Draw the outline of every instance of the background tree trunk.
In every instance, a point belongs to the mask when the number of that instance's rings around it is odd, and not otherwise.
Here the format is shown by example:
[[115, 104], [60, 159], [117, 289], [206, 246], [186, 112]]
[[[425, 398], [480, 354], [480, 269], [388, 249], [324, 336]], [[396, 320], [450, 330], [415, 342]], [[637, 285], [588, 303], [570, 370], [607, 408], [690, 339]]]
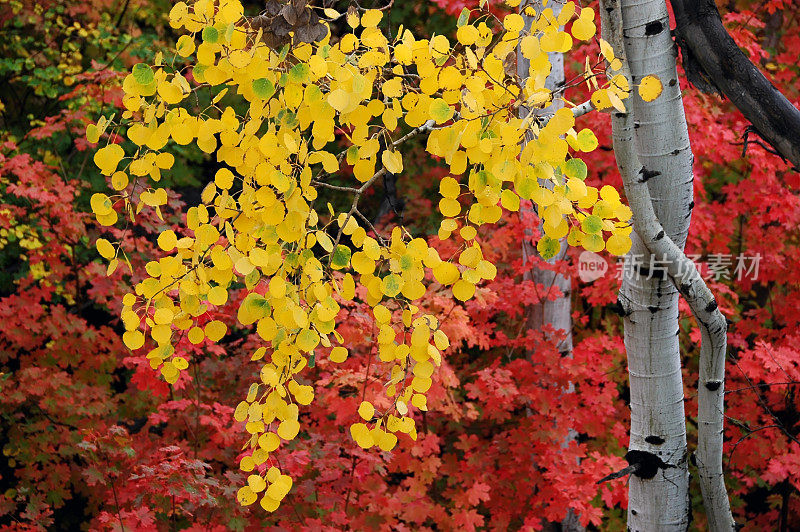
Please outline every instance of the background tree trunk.
[[[556, 344], [559, 351], [563, 356], [569, 356], [572, 352], [571, 289], [571, 278], [543, 268], [534, 268], [526, 279], [543, 286], [542, 301], [528, 307], [525, 326], [528, 329], [541, 330], [552, 327], [555, 331], [562, 331], [565, 337]], [[560, 97], [565, 78], [563, 54], [555, 52], [548, 54], [551, 65], [551, 71], [545, 82], [546, 87], [555, 93], [552, 105], [538, 112], [548, 116], [564, 106], [564, 102]], [[523, 260], [526, 264], [539, 255], [536, 249], [527, 238], [522, 245]], [[528, 77], [530, 62], [518, 52], [517, 57], [518, 75], [523, 82]], [[559, 253], [546, 262], [554, 265], [561, 261], [565, 260], [568, 247], [565, 237], [560, 240], [561, 247]], [[540, 0], [532, 2], [523, 2], [520, 7], [528, 29], [532, 23], [531, 17], [524, 15], [524, 7], [531, 4], [539, 13], [543, 9]], [[561, 9], [562, 4], [556, 1], [547, 4], [557, 17]], [[540, 180], [540, 185], [552, 189], [554, 184], [549, 180]], [[527, 107], [522, 107], [519, 114], [524, 117], [531, 111]], [[561, 293], [555, 300], [545, 299], [551, 293]], [[543, 234], [542, 225], [540, 221], [539, 232]]]
[[[573, 347], [572, 336], [571, 303], [571, 278], [548, 269], [534, 268], [531, 272], [525, 274], [525, 278], [544, 288], [540, 294], [541, 301], [526, 308], [525, 325], [526, 330], [551, 330], [564, 336], [555, 344], [562, 356], [571, 356]], [[560, 53], [554, 52], [548, 53], [551, 69], [544, 85], [554, 93], [554, 99], [552, 105], [541, 111], [534, 111], [548, 116], [563, 107], [564, 103], [560, 96], [565, 81], [564, 56]], [[577, 514], [570, 509], [560, 525], [562, 532], [581, 532], [585, 530], [580, 524]], [[517, 56], [517, 71], [522, 85], [529, 75], [530, 64], [518, 49]], [[531, 5], [540, 13], [544, 9], [541, 0], [536, 0], [531, 2], [523, 1], [520, 6], [526, 29], [530, 28], [534, 18], [525, 14], [525, 7]], [[522, 244], [523, 263], [528, 264], [539, 253], [527, 237]], [[561, 238], [559, 252], [546, 262], [553, 265], [566, 259], [568, 246], [566, 238]], [[562, 3], [549, 1], [548, 6], [556, 16], [561, 12]], [[540, 180], [540, 185], [552, 189], [554, 184], [548, 180]], [[558, 523], [545, 523], [545, 529], [558, 530]], [[526, 116], [532, 111], [524, 106], [520, 108], [520, 117]], [[570, 427], [570, 435], [564, 445], [575, 438], [575, 431]], [[569, 394], [575, 391], [571, 382], [565, 391]], [[552, 300], [547, 297], [554, 292], [559, 296]], [[539, 233], [543, 234], [542, 221], [539, 222]], [[529, 134], [526, 134], [523, 143], [529, 141]]]

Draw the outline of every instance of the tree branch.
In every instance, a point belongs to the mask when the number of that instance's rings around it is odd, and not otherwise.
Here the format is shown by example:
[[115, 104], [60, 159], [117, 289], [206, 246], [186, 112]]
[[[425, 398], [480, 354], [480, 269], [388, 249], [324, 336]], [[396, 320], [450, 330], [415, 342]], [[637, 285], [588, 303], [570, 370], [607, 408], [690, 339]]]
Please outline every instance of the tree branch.
[[717, 90], [729, 98], [733, 103], [753, 125], [761, 136], [796, 167], [800, 169], [800, 111], [789, 102], [745, 55], [723, 26], [714, 0], [671, 0], [677, 23], [676, 35], [684, 57], [684, 66], [690, 81], [705, 92]]

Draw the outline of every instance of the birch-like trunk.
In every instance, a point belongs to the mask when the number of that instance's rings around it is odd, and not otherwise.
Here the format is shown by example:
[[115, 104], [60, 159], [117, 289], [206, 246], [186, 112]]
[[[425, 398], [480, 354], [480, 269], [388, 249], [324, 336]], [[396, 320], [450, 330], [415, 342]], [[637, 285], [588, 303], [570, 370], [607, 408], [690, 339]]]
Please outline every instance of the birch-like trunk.
[[[659, 203], [679, 202], [688, 188], [688, 199], [691, 203], [691, 150], [674, 65], [674, 53], [665, 47], [663, 57], [673, 56], [672, 69], [665, 62], [657, 64], [658, 48], [653, 46], [651, 59], [640, 43], [664, 32], [668, 22], [666, 8], [657, 12], [640, 11], [642, 6], [629, 6], [627, 20], [625, 5], [631, 0], [601, 0], [603, 34], [624, 62], [622, 72], [633, 86], [646, 74], [657, 74], [671, 92], [660, 96], [664, 103], [646, 103], [637, 98], [627, 104], [627, 113], [613, 113], [612, 124], [615, 155], [633, 216], [635, 244], [659, 259], [663, 279], [679, 290], [688, 303], [701, 329], [702, 337], [700, 361], [697, 463], [709, 530], [723, 532], [735, 530], [725, 486], [722, 467], [724, 372], [727, 341], [727, 326], [713, 295], [692, 263], [683, 252], [691, 205], [684, 209], [658, 212]], [[670, 460], [661, 453], [640, 445], [641, 432], [650, 433], [643, 441], [653, 447], [665, 445], [669, 440], [653, 432], [655, 418], [651, 416], [661, 397], [641, 405], [633, 401], [635, 384], [644, 375], [636, 375], [640, 366], [649, 368], [649, 390], [657, 395], [662, 388], [672, 391], [682, 385], [680, 375], [673, 376], [673, 366], [662, 366], [662, 377], [652, 362], [653, 353], [630, 351], [629, 332], [637, 347], [642, 338], [635, 338], [637, 323], [625, 322], [632, 395], [632, 421], [643, 414], [650, 416], [633, 423], [629, 455], [640, 465], [631, 481], [628, 524], [630, 530], [685, 529], [690, 521], [688, 500], [683, 491], [672, 492], [658, 477], [673, 470], [688, 481], [688, 468], [685, 460]], [[673, 435], [685, 450], [685, 422], [681, 403], [679, 420], [675, 409], [668, 410], [674, 417], [661, 422], [677, 429]], [[682, 170], [688, 173], [688, 184], [676, 189], [677, 195], [653, 197], [653, 193], [670, 194], [655, 179], [681, 181], [687, 173], [673, 173]], [[677, 114], [671, 125], [662, 122], [671, 105]], [[662, 220], [674, 220], [684, 212], [686, 222], [668, 227]], [[637, 285], [639, 270], [623, 284], [623, 290]], [[680, 163], [670, 160], [680, 156], [683, 150], [686, 158]], [[648, 384], [638, 382], [637, 387], [648, 393]], [[643, 132], [660, 135], [643, 140]], [[639, 57], [638, 67], [634, 70], [634, 57]], [[644, 36], [634, 31], [644, 26]], [[650, 466], [647, 475], [642, 475], [645, 466]], [[648, 308], [655, 316], [660, 310]], [[656, 73], [656, 66], [661, 66], [665, 69]], [[671, 400], [661, 404], [670, 407]], [[649, 153], [649, 163], [643, 158]]]
[[[685, 423], [684, 400], [678, 332], [678, 292], [668, 277], [659, 257], [653, 256], [639, 236], [633, 232], [633, 246], [628, 258], [635, 267], [626, 268], [619, 300], [625, 312], [624, 335], [630, 377], [631, 427], [628, 458], [650, 462], [646, 476], [640, 471], [630, 477], [629, 492], [628, 526], [630, 530], [686, 530], [690, 520], [688, 456]], [[622, 45], [634, 86], [646, 75], [656, 75], [662, 82], [665, 90], [654, 102], [643, 102], [635, 89], [626, 104], [633, 111], [635, 151], [643, 167], [639, 178], [647, 184], [655, 215], [674, 244], [682, 251], [685, 244], [693, 205], [693, 160], [677, 74], [675, 46], [670, 35], [668, 14], [665, 0], [615, 0], [604, 3], [603, 11], [620, 1], [622, 25]]]
[[[556, 346], [562, 355], [567, 356], [572, 354], [571, 290], [571, 279], [565, 275], [557, 274], [551, 270], [535, 268], [526, 278], [543, 287], [541, 295], [542, 301], [528, 307], [525, 325], [526, 329], [543, 330], [547, 325], [556, 331], [563, 331], [564, 337]], [[565, 78], [563, 54], [555, 52], [548, 54], [551, 65], [551, 70], [544, 85], [554, 93], [554, 99], [552, 105], [540, 111], [534, 111], [543, 115], [551, 115], [564, 105], [561, 93]], [[518, 50], [517, 57], [517, 69], [520, 80], [524, 83], [529, 74], [529, 62]], [[522, 245], [523, 262], [527, 264], [538, 254], [536, 249], [527, 238]], [[526, 29], [531, 28], [532, 18], [524, 14], [524, 7], [531, 4], [539, 14], [543, 9], [541, 0], [530, 2], [523, 2], [520, 6], [520, 11], [525, 19]], [[547, 261], [550, 265], [565, 260], [568, 246], [565, 237], [560, 240], [561, 247], [559, 253]], [[563, 5], [558, 1], [550, 1], [547, 5], [557, 17]], [[552, 189], [554, 184], [549, 180], [540, 180], [540, 185]], [[521, 118], [527, 116], [531, 109], [523, 107], [519, 110]], [[560, 293], [555, 300], [546, 299], [548, 294]], [[538, 230], [543, 234], [541, 222]], [[523, 142], [528, 140], [527, 134]]]
[[[541, 331], [548, 328], [563, 336], [556, 346], [562, 356], [571, 356], [573, 347], [572, 338], [571, 303], [571, 278], [553, 271], [535, 267], [525, 278], [543, 287], [540, 301], [526, 309], [525, 328]], [[554, 96], [553, 103], [545, 109], [533, 111], [543, 115], [551, 115], [564, 105], [561, 92], [565, 79], [563, 54], [554, 52], [548, 54], [551, 70], [545, 81], [545, 86], [552, 91]], [[561, 523], [560, 529], [566, 532], [584, 532], [576, 513], [570, 509]], [[517, 71], [522, 85], [529, 76], [530, 63], [518, 49], [517, 56]], [[525, 21], [525, 29], [529, 30], [533, 21], [532, 17], [525, 14], [525, 6], [532, 5], [539, 14], [544, 8], [541, 0], [536, 0], [529, 2], [523, 1], [519, 7]], [[527, 264], [538, 254], [536, 249], [527, 237], [522, 244], [523, 263]], [[561, 238], [559, 252], [546, 262], [552, 265], [565, 260], [568, 246], [565, 238]], [[554, 16], [558, 16], [563, 4], [558, 0], [548, 2], [547, 7], [553, 10]], [[524, 106], [520, 108], [520, 116], [524, 118], [532, 111]], [[540, 185], [552, 189], [554, 184], [548, 180], [540, 180]], [[574, 432], [570, 427], [570, 435], [564, 445], [574, 438]], [[557, 529], [550, 523], [545, 523], [546, 529]], [[547, 297], [552, 293], [558, 293], [557, 297], [551, 300]], [[566, 393], [575, 392], [571, 382]], [[523, 146], [529, 139], [529, 133], [523, 138]], [[540, 220], [539, 231], [543, 235], [542, 223]]]

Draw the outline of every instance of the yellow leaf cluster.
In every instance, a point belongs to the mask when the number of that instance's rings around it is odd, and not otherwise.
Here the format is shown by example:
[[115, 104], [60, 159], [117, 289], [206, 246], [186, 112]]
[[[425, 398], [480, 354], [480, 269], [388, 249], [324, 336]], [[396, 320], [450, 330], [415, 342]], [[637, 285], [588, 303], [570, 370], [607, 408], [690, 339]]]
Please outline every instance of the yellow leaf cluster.
[[[250, 357], [260, 367], [259, 376], [233, 414], [247, 435], [240, 470], [251, 474], [237, 493], [238, 502], [274, 511], [293, 485], [271, 455], [301, 433], [300, 408], [313, 402], [315, 388], [303, 379], [303, 369], [314, 363], [348, 363], [348, 350], [336, 324], [342, 304], [357, 298], [372, 307], [386, 395], [363, 401], [349, 432], [358, 446], [389, 451], [398, 444], [398, 433], [416, 439], [415, 412], [428, 410], [427, 393], [450, 342], [435, 316], [422, 311], [420, 301], [430, 288], [449, 291], [461, 303], [479, 295], [481, 283], [495, 278], [497, 267], [484, 257], [478, 229], [532, 203], [539, 209], [547, 239], [567, 238], [570, 244], [622, 255], [630, 245], [629, 211], [613, 188], [586, 186], [587, 168], [576, 154], [598, 148], [593, 132], [578, 127], [570, 109], [543, 116], [554, 97], [544, 84], [551, 68], [547, 53], [571, 50], [573, 39], [587, 40], [595, 36], [594, 12], [568, 1], [557, 18], [549, 7], [538, 14], [528, 28], [516, 13], [505, 16], [502, 31], [496, 34], [483, 18], [475, 24], [461, 18], [454, 42], [442, 35], [420, 40], [408, 29], [389, 39], [384, 32], [381, 10], [351, 11], [346, 19], [351, 31], [332, 44], [330, 37], [274, 50], [264, 44], [262, 30], [249, 27], [240, 0], [197, 0], [176, 3], [170, 12], [170, 26], [183, 30], [172, 60], [135, 65], [123, 82], [125, 112], [118, 123], [105, 118], [87, 128], [87, 139], [98, 143], [110, 126], [117, 135], [96, 153], [94, 161], [116, 194], [92, 196], [92, 210], [103, 225], [114, 225], [119, 211], [132, 220], [146, 207], [159, 212], [169, 199], [164, 189], [149, 187], [175, 164], [167, 145], [194, 145], [215, 158], [219, 169], [202, 191], [200, 204], [189, 208], [182, 229], [164, 228], [156, 242], [164, 255], [145, 264], [146, 275], [123, 299], [124, 344], [133, 350], [146, 348], [150, 364], [168, 383], [177, 383], [191, 362], [175, 346], [184, 336], [194, 345], [224, 341], [230, 327], [252, 327], [263, 343]], [[381, 236], [358, 210], [360, 196], [386, 172], [400, 175], [405, 169], [401, 146], [407, 139], [427, 132], [426, 151], [446, 163], [450, 174], [439, 182], [440, 240], [456, 234], [462, 241], [453, 257], [442, 257], [427, 241], [398, 226]], [[622, 77], [609, 80], [598, 108], [619, 106], [630, 90]], [[317, 210], [321, 191], [351, 195], [352, 207], [341, 212]], [[519, 47], [530, 68], [528, 78], [521, 86], [506, 59]], [[98, 252], [110, 262], [125, 254], [107, 239], [97, 240]], [[228, 311], [229, 319], [212, 319], [211, 310]], [[235, 95], [245, 102], [246, 111], [229, 103]], [[340, 152], [332, 141], [347, 139], [347, 148]], [[347, 181], [347, 186], [330, 182], [333, 173]], [[601, 42], [607, 61], [618, 61]], [[244, 286], [245, 297], [236, 296], [238, 286]]]

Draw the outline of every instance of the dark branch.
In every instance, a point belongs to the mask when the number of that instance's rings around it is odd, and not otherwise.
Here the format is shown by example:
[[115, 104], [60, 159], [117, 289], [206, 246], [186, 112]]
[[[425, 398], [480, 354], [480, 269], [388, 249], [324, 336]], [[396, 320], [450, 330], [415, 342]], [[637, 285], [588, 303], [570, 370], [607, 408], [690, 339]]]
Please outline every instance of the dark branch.
[[759, 135], [763, 138], [796, 167], [800, 169], [800, 111], [791, 104], [744, 54], [723, 26], [714, 0], [671, 0], [677, 23], [676, 36], [684, 57], [684, 65], [690, 81], [705, 92], [718, 91], [727, 96], [753, 125]]

